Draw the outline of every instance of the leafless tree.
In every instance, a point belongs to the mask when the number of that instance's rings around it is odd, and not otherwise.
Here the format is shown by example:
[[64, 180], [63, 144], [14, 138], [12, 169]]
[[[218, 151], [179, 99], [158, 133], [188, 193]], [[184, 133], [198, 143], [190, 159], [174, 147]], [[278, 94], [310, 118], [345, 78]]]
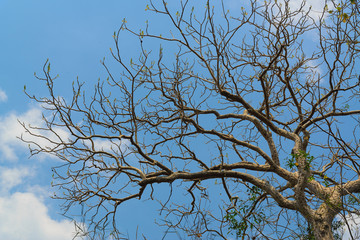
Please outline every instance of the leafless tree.
[[[36, 78], [45, 82], [50, 94], [46, 96], [29, 96], [44, 108], [44, 124], [36, 127], [23, 123], [24, 128], [36, 139], [22, 138], [31, 145], [31, 154], [48, 153], [61, 160], [62, 164], [54, 168], [54, 183], [63, 193], [53, 197], [64, 200], [65, 211], [79, 204], [83, 206], [89, 230], [100, 231], [111, 223], [116, 232], [117, 215], [125, 201], [147, 198], [160, 200], [164, 227], [178, 230], [193, 239], [228, 238], [232, 233], [243, 239], [305, 239], [313, 235], [317, 239], [334, 239], [334, 222], [338, 219], [345, 220], [359, 215], [360, 172], [359, 131], [360, 98], [359, 17], [354, 4], [346, 3], [338, 10], [336, 3], [329, 1], [322, 12], [313, 12], [302, 3], [296, 8], [288, 1], [244, 1], [244, 7], [228, 12], [224, 3], [209, 1], [200, 7], [188, 1], [167, 4], [164, 0], [151, 2], [145, 9], [171, 23], [171, 28], [158, 34], [150, 23], [143, 30], [135, 31], [128, 27], [125, 18], [118, 32], [114, 34], [115, 46], [111, 51], [117, 65], [102, 62], [109, 76], [107, 81], [98, 81], [93, 96], [86, 95], [83, 83], [74, 82], [72, 98], [59, 97], [48, 61], [44, 66], [44, 75]], [[136, 59], [122, 54], [121, 40], [132, 36], [138, 40], [141, 53]], [[169, 186], [170, 196], [164, 199], [156, 188], [157, 183]], [[217, 212], [213, 207], [205, 208], [210, 201], [221, 204]], [[181, 199], [173, 196], [182, 191], [188, 194]]]

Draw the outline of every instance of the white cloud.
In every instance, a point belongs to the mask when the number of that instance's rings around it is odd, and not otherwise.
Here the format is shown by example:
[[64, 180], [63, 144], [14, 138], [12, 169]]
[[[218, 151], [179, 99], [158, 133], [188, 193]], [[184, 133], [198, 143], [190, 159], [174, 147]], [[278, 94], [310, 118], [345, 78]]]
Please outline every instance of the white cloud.
[[[73, 237], [75, 228], [73, 223], [68, 220], [62, 220], [58, 221], [53, 219], [49, 216], [48, 209], [43, 200], [47, 198], [50, 194], [42, 186], [33, 186], [27, 178], [35, 175], [34, 168], [25, 166], [19, 166], [17, 167], [0, 167], [0, 239], [19, 240], [46, 240], [50, 239], [55, 240], [71, 240]], [[18, 186], [23, 186], [25, 182], [30, 184], [29, 186], [25, 186], [27, 192], [19, 192], [11, 193], [11, 190]]]
[[[318, 1], [302, 0], [290, 0], [292, 1], [287, 0], [289, 8], [293, 11], [299, 10], [303, 5], [302, 12], [306, 12], [310, 10], [309, 15], [315, 19], [316, 21], [322, 15], [326, 2], [323, 0]], [[235, 0], [226, 0], [225, 3], [226, 7], [231, 10], [234, 10], [234, 13], [242, 7], [246, 8], [250, 6], [249, 2], [245, 1], [246, 2]], [[266, 0], [267, 3], [274, 3], [277, 1], [282, 8], [283, 9], [284, 9], [286, 0]], [[296, 16], [295, 19], [299, 18], [301, 16]], [[263, 3], [266, 1], [264, 0], [261, 2]], [[333, 6], [329, 6], [330, 9]]]
[[28, 167], [20, 166], [22, 167], [14, 168], [0, 167], [0, 194], [3, 195], [7, 193], [13, 188], [21, 184], [26, 177], [32, 176], [34, 172]]
[[[322, 16], [326, 5], [326, 1], [324, 0], [317, 1], [303, 0], [290, 0], [292, 1], [286, 0], [278, 0], [279, 5], [284, 11], [285, 7], [285, 2], [288, 2], [288, 7], [289, 7], [291, 11], [296, 11], [301, 10], [301, 12], [305, 13], [309, 12], [309, 16], [313, 18], [316, 22]], [[301, 14], [298, 15], [294, 17], [295, 20], [299, 20], [301, 16]], [[269, 2], [276, 2], [276, 0], [266, 0]], [[328, 8], [333, 8], [332, 6], [328, 6]], [[325, 17], [327, 16], [326, 14]]]
[[2, 156], [2, 160], [16, 160], [18, 157], [15, 151], [20, 147], [26, 147], [26, 144], [23, 143], [16, 137], [21, 135], [24, 131], [23, 127], [19, 124], [18, 119], [22, 119], [32, 123], [39, 123], [41, 120], [41, 113], [40, 109], [36, 108], [32, 108], [28, 110], [28, 111], [21, 115], [18, 115], [14, 113], [11, 113], [4, 117], [0, 116], [0, 152]]
[[8, 197], [4, 197], [0, 198], [0, 239], [23, 240], [23, 239], [32, 240], [46, 240], [50, 239], [55, 240], [69, 240], [73, 238], [75, 228], [73, 223], [68, 220], [57, 221], [50, 218], [48, 214], [48, 210], [44, 203], [36, 196], [32, 193], [23, 193], [17, 192]]
[[72, 240], [75, 232], [74, 224], [68, 220], [61, 220], [59, 221], [52, 219], [49, 215], [48, 209], [43, 200], [50, 195], [43, 187], [30, 185], [26, 187], [27, 192], [20, 192], [10, 193], [15, 187], [23, 185], [27, 177], [35, 176], [35, 172], [33, 168], [24, 166], [10, 168], [4, 167], [0, 167], [0, 239], [19, 240], [25, 239], [28, 240], [46, 240], [50, 239], [55, 240]]
[[8, 98], [5, 92], [1, 89], [0, 90], [0, 102], [6, 102]]
[[325, 4], [326, 4], [325, 1], [307, 1], [298, 0], [294, 1], [289, 1], [289, 5], [290, 9], [295, 10], [299, 10], [304, 3], [304, 6], [302, 10], [306, 12], [306, 11], [310, 10], [310, 16], [314, 18], [316, 21], [321, 16], [324, 10]]
[[352, 237], [355, 239], [360, 239], [360, 216], [348, 216], [346, 217], [348, 225], [345, 224], [343, 227], [344, 234], [342, 239], [344, 240], [348, 240], [352, 239], [349, 232], [349, 228], [351, 231]]
[[[49, 214], [48, 209], [43, 200], [48, 199], [49, 194], [45, 187], [31, 184], [31, 177], [36, 175], [35, 169], [39, 166], [33, 167], [29, 166], [27, 161], [22, 164], [6, 161], [7, 166], [0, 166], [0, 239], [19, 240], [46, 240], [50, 239], [55, 240], [72, 240], [76, 228], [70, 220], [54, 220]], [[17, 159], [19, 151], [25, 150], [28, 146], [15, 137], [22, 135], [24, 131], [23, 127], [18, 123], [18, 119], [25, 121], [34, 126], [41, 125], [42, 118], [41, 109], [38, 107], [32, 107], [23, 114], [17, 114], [13, 112], [0, 117], [0, 161]], [[20, 189], [25, 192], [19, 192]]]
[[[5, 116], [0, 116], [0, 155], [3, 161], [8, 160], [13, 161], [19, 159], [17, 154], [19, 150], [28, 150], [28, 145], [17, 138], [23, 135], [25, 140], [37, 142], [42, 146], [50, 146], [49, 142], [45, 139], [41, 138], [36, 138], [26, 133], [24, 128], [23, 128], [18, 121], [23, 122], [28, 126], [37, 127], [43, 127], [44, 125], [42, 117], [42, 109], [38, 106], [33, 106], [29, 110], [22, 114], [10, 113]], [[62, 129], [53, 127], [53, 130], [63, 139], [68, 139], [69, 134]], [[45, 136], [53, 140], [55, 136], [49, 132], [40, 132], [40, 130], [32, 129], [33, 133]]]
[[[99, 150], [111, 152], [116, 152], [120, 150], [121, 152], [125, 152], [126, 151], [129, 144], [129, 140], [108, 140], [96, 139], [93, 141], [95, 150]], [[90, 142], [86, 142], [89, 147], [91, 146]]]

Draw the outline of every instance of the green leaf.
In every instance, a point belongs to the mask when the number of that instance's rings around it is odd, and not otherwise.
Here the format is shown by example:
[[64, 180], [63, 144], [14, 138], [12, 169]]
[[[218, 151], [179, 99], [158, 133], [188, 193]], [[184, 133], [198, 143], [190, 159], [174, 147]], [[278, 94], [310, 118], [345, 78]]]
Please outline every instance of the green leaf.
[[344, 23], [350, 18], [348, 14], [347, 13], [343, 13], [341, 16], [342, 18], [342, 20]]

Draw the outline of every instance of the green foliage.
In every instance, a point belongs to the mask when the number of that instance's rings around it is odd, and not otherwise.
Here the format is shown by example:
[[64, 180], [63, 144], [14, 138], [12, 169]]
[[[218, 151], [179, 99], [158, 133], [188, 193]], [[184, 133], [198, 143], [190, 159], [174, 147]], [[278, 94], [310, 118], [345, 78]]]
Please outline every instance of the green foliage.
[[237, 206], [233, 207], [233, 209], [227, 213], [227, 214], [224, 218], [229, 224], [229, 233], [235, 231], [237, 237], [243, 236], [250, 227], [251, 231], [256, 225], [260, 225], [265, 219], [265, 213], [261, 210], [254, 211], [254, 205], [262, 193], [261, 189], [255, 186], [250, 187], [252, 188], [247, 189], [247, 195], [250, 197], [246, 200], [238, 200]]
[[341, 234], [339, 232], [343, 227], [345, 223], [343, 221], [339, 220], [335, 220], [334, 222], [333, 220], [332, 226], [332, 230], [334, 234], [333, 235], [335, 240], [341, 240], [342, 238]]
[[[335, 11], [333, 10], [328, 10], [328, 13], [337, 15], [337, 16], [341, 21], [345, 23], [350, 19], [351, 15], [343, 11], [347, 8], [346, 7], [344, 3], [341, 3], [336, 6]], [[350, 0], [351, 5], [352, 4], [356, 4], [356, 0]]]
[[293, 153], [291, 154], [291, 158], [286, 162], [286, 166], [290, 169], [292, 170], [296, 165], [296, 167], [300, 164], [298, 163], [299, 159], [305, 159], [305, 168], [306, 170], [310, 170], [310, 166], [311, 167], [313, 166], [311, 165], [314, 159], [314, 157], [309, 154], [311, 153], [306, 153], [305, 151], [299, 150], [299, 153]]
[[[237, 213], [238, 212], [234, 210], [230, 212], [225, 216], [225, 220], [229, 222], [229, 230], [234, 230], [236, 231], [236, 235], [239, 236], [241, 236], [246, 230], [248, 226], [247, 222], [243, 219], [239, 220], [239, 214]], [[230, 234], [231, 231], [229, 231]]]
[[324, 179], [323, 183], [327, 188], [330, 184], [327, 179], [329, 178], [325, 175], [324, 174], [323, 180]]
[[302, 237], [299, 239], [306, 240], [316, 240], [312, 227], [309, 224], [305, 230], [305, 233], [304, 233], [300, 235]]
[[308, 178], [308, 182], [311, 182], [309, 181], [315, 180], [314, 176], [312, 175]]
[[291, 158], [287, 160], [286, 165], [288, 168], [292, 170], [294, 167], [298, 165], [295, 158], [293, 154], [291, 154], [292, 157]]

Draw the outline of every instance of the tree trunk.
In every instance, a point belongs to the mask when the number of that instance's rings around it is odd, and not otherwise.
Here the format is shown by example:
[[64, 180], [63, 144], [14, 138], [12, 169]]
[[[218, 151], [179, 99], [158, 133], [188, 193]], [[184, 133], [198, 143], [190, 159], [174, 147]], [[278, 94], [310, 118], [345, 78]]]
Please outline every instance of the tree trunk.
[[315, 237], [316, 240], [334, 240], [333, 235], [331, 222], [326, 221], [321, 219], [317, 219], [313, 222], [312, 227], [313, 225], [313, 230]]

